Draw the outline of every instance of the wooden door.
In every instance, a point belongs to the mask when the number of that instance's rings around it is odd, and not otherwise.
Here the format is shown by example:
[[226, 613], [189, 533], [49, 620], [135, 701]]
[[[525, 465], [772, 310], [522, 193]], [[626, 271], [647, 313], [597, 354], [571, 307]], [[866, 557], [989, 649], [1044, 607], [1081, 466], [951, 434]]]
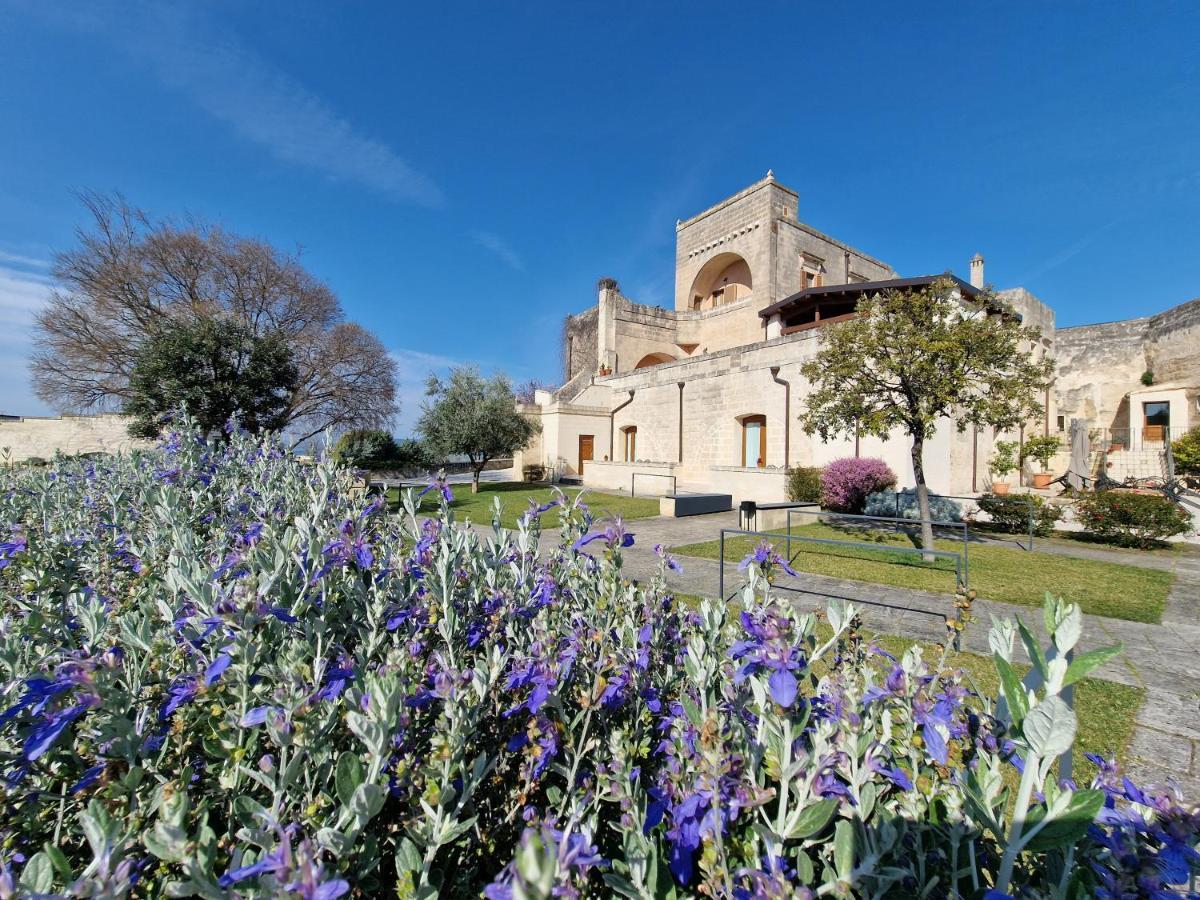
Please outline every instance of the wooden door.
[[584, 466], [586, 461], [590, 461], [594, 459], [594, 435], [580, 435], [578, 439], [578, 466], [577, 470], [581, 478], [584, 472]]
[[1143, 443], [1161, 443], [1165, 441], [1170, 422], [1170, 403], [1165, 401], [1143, 402], [1144, 421], [1143, 426]]

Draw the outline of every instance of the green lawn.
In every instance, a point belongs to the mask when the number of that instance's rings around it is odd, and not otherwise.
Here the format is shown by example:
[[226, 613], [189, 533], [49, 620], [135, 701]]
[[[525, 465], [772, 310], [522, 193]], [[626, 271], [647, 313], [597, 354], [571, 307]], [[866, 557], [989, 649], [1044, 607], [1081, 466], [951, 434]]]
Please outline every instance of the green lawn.
[[[491, 522], [494, 498], [499, 498], [501, 505], [501, 522], [504, 527], [515, 528], [519, 518], [529, 507], [530, 497], [542, 504], [552, 499], [555, 493], [551, 488], [515, 482], [482, 483], [478, 494], [472, 494], [469, 484], [451, 484], [455, 500], [450, 505], [460, 521], [469, 518], [476, 523], [487, 524]], [[637, 498], [588, 490], [585, 501], [596, 518], [620, 515], [627, 520], [659, 515], [658, 498]], [[419, 510], [432, 513], [438, 508], [439, 499], [437, 494], [430, 492], [422, 500]], [[542, 515], [543, 528], [558, 528], [560, 515], [552, 510]], [[391, 509], [399, 509], [399, 490], [392, 487], [387, 494]], [[579, 493], [579, 488], [566, 488], [563, 492], [573, 497]]]
[[[1079, 604], [1085, 613], [1158, 624], [1173, 577], [1169, 572], [1107, 562], [1025, 551], [1015, 547], [973, 544], [969, 548], [970, 585], [984, 599], [1041, 608], [1046, 590]], [[888, 547], [914, 547], [913, 535], [823, 524], [793, 526], [793, 536], [870, 541], [877, 546], [865, 549], [794, 543], [792, 566], [800, 571], [866, 582], [950, 593], [956, 588], [953, 561], [940, 558], [929, 564], [918, 554], [896, 552]], [[719, 557], [719, 542], [712, 541], [675, 547], [675, 554], [712, 559]], [[738, 562], [752, 550], [756, 539], [739, 538], [726, 541], [726, 562]], [[961, 552], [962, 541], [937, 540], [936, 549]], [[782, 552], [784, 539], [780, 537], [771, 539]]]
[[[1074, 704], [1079, 720], [1079, 732], [1075, 747], [1075, 777], [1078, 783], [1090, 782], [1097, 768], [1083, 757], [1085, 753], [1096, 753], [1107, 756], [1115, 753], [1118, 759], [1123, 761], [1134, 731], [1136, 714], [1144, 699], [1144, 689], [1096, 678], [1087, 678], [1076, 684]], [[998, 695], [998, 679], [993, 662], [989, 657], [965, 651], [950, 653], [948, 665], [967, 671], [979, 693], [993, 697]], [[936, 663], [941, 651], [931, 643], [893, 635], [884, 635], [865, 632], [876, 644], [899, 658], [914, 643], [923, 648], [925, 660]], [[679, 601], [690, 606], [698, 606], [701, 598], [691, 595], [675, 595]], [[818, 626], [818, 639], [827, 639], [830, 633], [829, 626], [821, 622]], [[1017, 664], [1016, 668], [1023, 678], [1029, 666]]]

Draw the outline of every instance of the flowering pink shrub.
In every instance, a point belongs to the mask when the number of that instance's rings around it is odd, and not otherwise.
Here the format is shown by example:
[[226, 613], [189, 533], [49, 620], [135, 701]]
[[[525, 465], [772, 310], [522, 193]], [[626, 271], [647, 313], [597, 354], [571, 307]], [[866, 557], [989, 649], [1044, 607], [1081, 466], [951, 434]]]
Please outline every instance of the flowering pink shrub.
[[847, 513], [859, 513], [865, 508], [867, 497], [872, 493], [893, 488], [897, 480], [896, 475], [883, 460], [875, 458], [844, 458], [835, 460], [826, 466], [821, 474], [821, 503], [824, 508]]

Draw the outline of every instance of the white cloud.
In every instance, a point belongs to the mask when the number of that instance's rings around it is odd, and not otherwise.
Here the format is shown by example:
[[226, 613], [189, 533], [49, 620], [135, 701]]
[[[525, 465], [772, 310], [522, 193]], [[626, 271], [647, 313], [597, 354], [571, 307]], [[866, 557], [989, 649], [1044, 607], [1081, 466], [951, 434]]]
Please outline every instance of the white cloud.
[[45, 414], [51, 411], [34, 397], [29, 381], [28, 364], [32, 346], [32, 333], [35, 315], [45, 305], [51, 290], [51, 282], [41, 271], [31, 272], [29, 268], [41, 269], [45, 267], [43, 261], [32, 259], [21, 260], [24, 269], [6, 263], [14, 261], [11, 254], [5, 254], [0, 260], [0, 413], [34, 415]]
[[384, 142], [359, 131], [318, 96], [227, 34], [218, 34], [187, 8], [170, 4], [112, 5], [56, 7], [49, 5], [28, 8], [57, 25], [74, 28], [93, 37], [101, 34], [131, 57], [147, 65], [164, 84], [184, 94], [243, 139], [261, 146], [281, 161], [319, 171], [332, 178], [365, 187], [396, 199], [433, 207], [443, 204], [443, 193], [427, 175], [417, 171]]
[[512, 247], [500, 236], [490, 232], [482, 231], [476, 231], [471, 234], [472, 238], [480, 245], [495, 255], [506, 265], [515, 271], [522, 273], [525, 269], [524, 262]]
[[10, 252], [0, 249], [0, 263], [7, 263], [22, 267], [27, 267], [37, 269], [48, 269], [50, 265], [50, 261], [29, 256]]

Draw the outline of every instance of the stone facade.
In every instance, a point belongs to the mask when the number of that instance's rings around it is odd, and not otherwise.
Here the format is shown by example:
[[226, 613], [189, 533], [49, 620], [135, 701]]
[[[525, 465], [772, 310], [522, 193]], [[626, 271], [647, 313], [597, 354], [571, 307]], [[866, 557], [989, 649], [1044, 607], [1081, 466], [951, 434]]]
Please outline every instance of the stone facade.
[[[674, 482], [678, 489], [732, 493], [736, 500], [778, 501], [785, 498], [786, 470], [791, 466], [821, 466], [836, 458], [853, 455], [883, 457], [906, 487], [914, 482], [906, 437], [823, 442], [802, 432], [797, 421], [809, 388], [799, 368], [819, 350], [823, 315], [806, 323], [787, 311], [813, 297], [853, 297], [876, 287], [855, 288], [861, 283], [902, 286], [925, 283], [934, 276], [902, 280], [889, 265], [798, 221], [798, 195], [769, 176], [676, 226], [675, 309], [644, 306], [625, 296], [612, 278], [600, 281], [596, 307], [567, 321], [567, 383], [555, 393], [543, 393], [524, 412], [542, 421], [542, 434], [522, 456], [602, 489], [627, 490], [638, 474], [638, 492], [664, 492]], [[1157, 316], [1082, 329], [1056, 330], [1054, 311], [1023, 287], [999, 292], [1040, 335], [1034, 353], [1056, 357], [1060, 366], [1058, 385], [1043, 398], [1043, 417], [1028, 428], [1050, 431], [1078, 415], [1095, 422], [1125, 405], [1147, 367], [1200, 386], [1196, 369], [1200, 300]], [[987, 465], [996, 439], [1019, 439], [1026, 431], [999, 435], [942, 421], [926, 445], [925, 462], [931, 488], [946, 494], [976, 494], [989, 488]], [[969, 263], [969, 282], [957, 282], [966, 296], [984, 285], [983, 258], [977, 254]], [[1171, 384], [1172, 412], [1196, 401], [1184, 386]], [[829, 316], [843, 317], [853, 311], [853, 301], [830, 300]], [[581, 440], [594, 449], [592, 462], [581, 460]]]
[[49, 459], [59, 452], [67, 455], [97, 452], [126, 452], [133, 448], [149, 446], [147, 442], [131, 437], [127, 430], [129, 418], [119, 414], [100, 414], [96, 415], [49, 417], [0, 417], [0, 454], [8, 453], [12, 461], [21, 461], [31, 458]]

